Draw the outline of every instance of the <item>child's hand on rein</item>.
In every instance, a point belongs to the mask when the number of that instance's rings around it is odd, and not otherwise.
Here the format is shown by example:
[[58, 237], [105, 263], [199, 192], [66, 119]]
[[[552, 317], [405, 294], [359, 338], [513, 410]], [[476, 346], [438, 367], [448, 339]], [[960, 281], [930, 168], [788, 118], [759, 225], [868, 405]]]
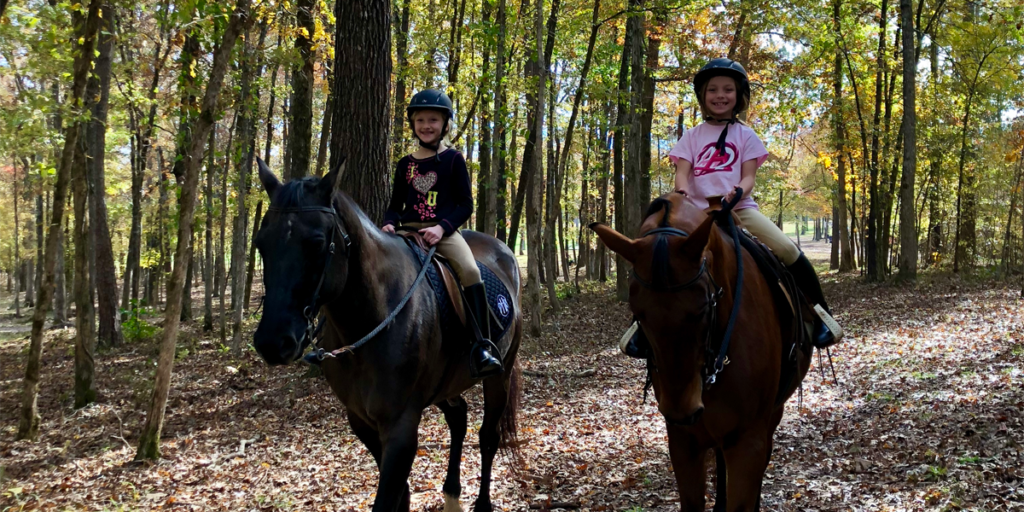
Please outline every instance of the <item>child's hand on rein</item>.
[[433, 245], [440, 241], [443, 236], [444, 232], [443, 228], [440, 226], [434, 226], [426, 228], [420, 229], [419, 231], [423, 236], [424, 239], [428, 244]]
[[394, 225], [390, 224], [386, 224], [380, 228], [386, 233], [395, 234], [395, 230]]

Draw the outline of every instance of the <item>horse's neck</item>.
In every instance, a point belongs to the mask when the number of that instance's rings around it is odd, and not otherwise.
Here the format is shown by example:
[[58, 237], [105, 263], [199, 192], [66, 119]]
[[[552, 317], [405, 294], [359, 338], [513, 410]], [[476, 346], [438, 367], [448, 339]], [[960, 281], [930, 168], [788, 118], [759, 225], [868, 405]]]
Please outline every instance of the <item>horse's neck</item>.
[[401, 272], [397, 272], [405, 248], [392, 237], [387, 236], [346, 197], [335, 198], [335, 208], [342, 220], [342, 226], [349, 236], [351, 243], [348, 261], [348, 277], [341, 297], [349, 314], [358, 313], [364, 314], [364, 318], [382, 317], [387, 314], [389, 290], [399, 282]]

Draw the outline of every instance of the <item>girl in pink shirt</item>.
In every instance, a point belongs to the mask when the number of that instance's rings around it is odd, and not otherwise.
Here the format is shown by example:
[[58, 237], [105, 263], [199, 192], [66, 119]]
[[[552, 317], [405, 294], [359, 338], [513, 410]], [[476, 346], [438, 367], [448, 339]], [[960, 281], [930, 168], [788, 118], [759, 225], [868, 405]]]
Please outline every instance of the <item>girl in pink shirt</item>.
[[[694, 77], [694, 88], [704, 119], [703, 123], [686, 131], [668, 155], [676, 168], [675, 191], [686, 196], [701, 208], [709, 208], [708, 197], [721, 196], [723, 202], [732, 201], [737, 187], [744, 193], [734, 209], [743, 226], [774, 252], [787, 267], [808, 300], [813, 304], [821, 320], [816, 325], [812, 340], [817, 347], [823, 348], [838, 342], [844, 333], [830, 313], [815, 270], [804, 254], [778, 227], [761, 213], [751, 195], [755, 187], [756, 171], [767, 160], [768, 152], [755, 132], [736, 118], [746, 110], [750, 102], [750, 86], [746, 71], [739, 63], [725, 58], [710, 60]], [[642, 356], [646, 349], [633, 340], [624, 349], [627, 355]]]

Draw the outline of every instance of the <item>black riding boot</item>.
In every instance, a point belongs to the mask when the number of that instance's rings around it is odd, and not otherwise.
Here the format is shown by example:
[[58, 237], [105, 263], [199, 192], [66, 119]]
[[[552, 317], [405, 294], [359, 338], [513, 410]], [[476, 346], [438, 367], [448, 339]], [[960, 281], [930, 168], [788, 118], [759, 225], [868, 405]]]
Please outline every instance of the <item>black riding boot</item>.
[[471, 376], [476, 379], [483, 378], [502, 373], [503, 370], [501, 360], [497, 357], [498, 349], [490, 339], [490, 326], [485, 286], [482, 282], [465, 288], [464, 290], [467, 301], [467, 309], [473, 317], [472, 321], [478, 325], [480, 337], [474, 341], [471, 351]]
[[640, 359], [646, 359], [650, 357], [651, 353], [650, 343], [638, 322], [634, 321], [620, 340], [620, 351], [630, 357]]
[[802, 252], [797, 261], [787, 268], [806, 297], [812, 304], [819, 318], [815, 323], [814, 331], [812, 335], [812, 342], [816, 348], [825, 348], [840, 341], [843, 335], [843, 330], [833, 318], [824, 297], [820, 282], [813, 266]]

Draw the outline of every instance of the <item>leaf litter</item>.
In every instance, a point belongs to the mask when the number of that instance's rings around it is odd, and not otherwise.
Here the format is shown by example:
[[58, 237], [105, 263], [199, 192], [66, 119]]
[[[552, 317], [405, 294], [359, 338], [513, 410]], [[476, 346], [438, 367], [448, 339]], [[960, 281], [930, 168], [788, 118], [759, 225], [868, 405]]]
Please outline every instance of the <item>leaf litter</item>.
[[[941, 274], [925, 275], [917, 286], [867, 285], [852, 277], [831, 278], [825, 289], [847, 332], [846, 341], [831, 352], [839, 384], [833, 382], [827, 359], [817, 359], [805, 380], [801, 399], [790, 399], [761, 492], [764, 511], [1024, 510], [1024, 313], [1018, 291], [993, 281], [973, 282]], [[252, 351], [235, 360], [190, 324], [184, 326], [174, 376], [161, 443], [163, 459], [155, 463], [132, 463], [155, 373], [155, 342], [131, 344], [97, 355], [99, 402], [73, 411], [73, 331], [56, 329], [47, 334], [39, 399], [42, 422], [39, 442], [15, 441], [27, 339], [0, 341], [0, 466], [0, 510], [369, 510], [375, 496], [377, 472], [373, 459], [348, 428], [343, 408], [322, 379], [308, 377], [306, 367], [269, 368]], [[643, 363], [620, 355], [614, 347], [630, 316], [626, 305], [615, 301], [613, 286], [594, 283], [564, 302], [560, 313], [548, 316], [542, 337], [523, 339], [524, 396], [519, 421], [525, 464], [516, 471], [500, 456], [495, 465], [491, 497], [502, 510], [664, 511], [679, 510], [663, 421], [652, 398], [642, 403]], [[449, 434], [439, 409], [429, 408], [421, 421], [419, 450], [409, 481], [414, 511], [441, 511]], [[478, 387], [464, 395], [470, 406], [470, 428], [462, 461], [462, 506], [469, 511], [478, 491], [480, 466], [476, 432], [482, 420], [482, 396]], [[714, 485], [708, 485], [708, 511], [714, 503]]]

